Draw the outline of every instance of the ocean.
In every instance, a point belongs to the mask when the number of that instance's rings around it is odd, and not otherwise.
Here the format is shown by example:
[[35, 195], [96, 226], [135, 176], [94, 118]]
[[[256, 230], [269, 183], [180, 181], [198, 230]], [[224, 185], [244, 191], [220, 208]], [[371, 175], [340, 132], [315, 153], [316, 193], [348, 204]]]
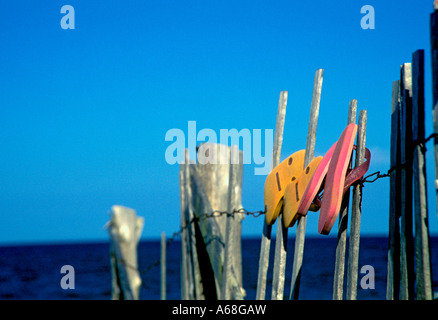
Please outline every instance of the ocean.
[[[109, 249], [109, 242], [100, 243], [55, 244], [10, 246], [0, 246], [0, 299], [5, 300], [111, 300], [111, 273]], [[300, 290], [300, 300], [332, 300], [332, 294], [336, 238], [322, 237], [306, 238]], [[359, 283], [363, 277], [370, 277], [370, 272], [359, 273], [358, 300], [384, 300], [386, 293], [387, 254], [388, 240], [384, 237], [376, 237], [362, 236], [360, 242], [359, 268], [370, 265], [374, 271], [374, 288], [362, 289]], [[160, 241], [156, 241], [140, 241], [138, 248], [139, 269], [146, 272], [141, 273], [143, 283], [140, 292], [140, 300], [160, 300], [160, 266], [148, 268], [160, 259]], [[255, 300], [260, 246], [260, 239], [244, 239], [242, 241], [242, 253], [243, 285], [246, 292], [246, 300]], [[180, 265], [181, 247], [180, 242], [175, 241], [167, 246], [167, 300], [180, 300]], [[431, 255], [434, 292], [438, 293], [438, 237], [431, 237]], [[62, 289], [60, 283], [63, 276], [60, 272], [62, 265], [72, 265], [75, 274], [74, 289]], [[285, 298], [290, 293], [294, 239], [288, 241], [288, 251], [285, 286]], [[266, 298], [270, 300], [275, 239], [271, 244], [271, 251]]]

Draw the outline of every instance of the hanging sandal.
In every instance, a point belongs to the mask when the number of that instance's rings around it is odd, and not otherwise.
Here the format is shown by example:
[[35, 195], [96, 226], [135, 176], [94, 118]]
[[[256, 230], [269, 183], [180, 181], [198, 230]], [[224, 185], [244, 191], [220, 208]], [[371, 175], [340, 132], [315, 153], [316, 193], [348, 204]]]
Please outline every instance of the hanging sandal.
[[299, 216], [297, 216], [297, 209], [300, 203], [300, 201], [314, 173], [319, 166], [323, 158], [321, 155], [320, 157], [314, 158], [306, 168], [305, 168], [297, 179], [293, 179], [287, 186], [285, 190], [283, 204], [283, 218], [284, 226], [289, 228], [293, 226], [297, 220]]
[[304, 165], [305, 150], [301, 150], [294, 153], [283, 161], [270, 172], [265, 181], [264, 193], [265, 213], [265, 220], [268, 225], [274, 224], [281, 210], [283, 203], [283, 198], [286, 187], [291, 180], [298, 177], [302, 172]]

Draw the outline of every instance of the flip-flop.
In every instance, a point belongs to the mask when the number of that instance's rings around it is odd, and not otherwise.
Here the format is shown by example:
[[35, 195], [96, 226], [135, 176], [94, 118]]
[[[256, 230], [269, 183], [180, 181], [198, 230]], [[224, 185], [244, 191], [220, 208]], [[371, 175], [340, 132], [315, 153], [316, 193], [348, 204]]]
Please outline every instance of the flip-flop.
[[341, 135], [334, 150], [328, 169], [324, 189], [324, 194], [321, 205], [318, 228], [319, 233], [322, 234], [328, 235], [335, 222], [340, 209], [343, 195], [346, 176], [347, 171], [350, 160], [357, 131], [357, 125], [353, 123], [347, 126]]
[[321, 155], [320, 157], [314, 158], [306, 168], [302, 172], [298, 178], [290, 182], [287, 186], [284, 193], [283, 208], [283, 220], [285, 227], [292, 227], [298, 219], [297, 213], [297, 209], [300, 203], [300, 201], [315, 171], [319, 166], [323, 158]]
[[283, 161], [270, 172], [265, 181], [264, 193], [265, 213], [265, 219], [267, 224], [270, 225], [274, 224], [282, 208], [284, 192], [289, 182], [294, 179], [297, 179], [302, 172], [303, 171], [304, 163], [305, 150], [301, 150], [294, 153]]
[[[318, 211], [321, 205], [321, 200], [317, 196], [323, 189], [324, 184], [323, 184], [333, 152], [336, 146], [337, 141], [329, 150], [326, 154], [316, 170], [303, 195], [297, 211], [299, 215], [305, 216], [308, 211]], [[351, 185], [363, 177], [369, 168], [371, 157], [370, 149], [366, 148], [365, 151], [365, 157], [366, 161], [356, 168], [349, 171], [345, 179], [344, 194], [347, 192]], [[352, 149], [356, 149], [355, 145]]]
[[321, 189], [321, 187], [323, 184], [332, 156], [338, 142], [335, 142], [332, 146], [327, 152], [316, 169], [303, 194], [299, 205], [297, 210], [297, 214], [304, 216], [306, 215], [314, 200]]
[[[365, 159], [367, 160], [357, 167], [351, 170], [350, 171], [347, 175], [345, 180], [344, 189], [344, 194], [349, 189], [351, 185], [363, 177], [367, 171], [368, 171], [371, 159], [371, 154], [369, 149], [365, 147]], [[356, 146], [354, 146], [354, 149], [356, 149]]]
[[[298, 215], [305, 216], [309, 210], [312, 211], [317, 211], [322, 204], [321, 200], [317, 195], [324, 189], [324, 182], [333, 153], [337, 143], [336, 141], [326, 154], [313, 175], [312, 178], [303, 194], [302, 198], [297, 210]], [[366, 161], [359, 166], [349, 171], [346, 176], [343, 191], [343, 195], [347, 192], [351, 185], [363, 177], [367, 171], [368, 171], [371, 159], [371, 154], [369, 149], [365, 147], [365, 159]], [[352, 149], [356, 149], [355, 145]]]

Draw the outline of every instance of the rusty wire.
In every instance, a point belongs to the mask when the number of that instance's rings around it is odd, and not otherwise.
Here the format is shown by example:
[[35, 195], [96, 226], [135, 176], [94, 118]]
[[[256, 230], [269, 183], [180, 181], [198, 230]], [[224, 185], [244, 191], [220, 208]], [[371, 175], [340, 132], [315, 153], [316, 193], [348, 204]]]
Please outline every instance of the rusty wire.
[[[178, 231], [174, 232], [170, 238], [166, 242], [166, 246], [174, 242], [182, 233], [186, 229], [192, 224], [196, 222], [202, 221], [206, 219], [219, 217], [225, 215], [228, 217], [238, 214], [250, 215], [256, 218], [265, 213], [266, 212], [261, 210], [252, 212], [242, 208], [239, 209], [236, 209], [231, 212], [225, 211], [215, 210], [211, 212], [202, 214], [198, 216], [194, 216], [190, 221], [186, 221], [185, 225], [181, 227]], [[162, 263], [160, 258], [151, 263], [144, 269], [140, 269], [127, 263], [124, 259], [119, 259], [117, 260], [128, 268], [136, 271], [143, 275], [147, 273]], [[142, 286], [147, 287], [144, 281], [142, 281]]]
[[[242, 208], [236, 209], [231, 212], [217, 210], [207, 213], [200, 214], [199, 216], [195, 216], [190, 220], [185, 222], [185, 224], [178, 231], [174, 232], [170, 238], [166, 241], [166, 245], [169, 245], [174, 242], [177, 238], [181, 236], [182, 232], [194, 223], [211, 218], [216, 218], [225, 215], [228, 217], [238, 214], [250, 215], [257, 218], [266, 212], [262, 210], [252, 212]], [[406, 163], [402, 163], [392, 167], [385, 173], [377, 171], [366, 176], [354, 183], [363, 186], [364, 183], [373, 183], [382, 178], [390, 177], [393, 171], [406, 168]], [[432, 133], [426, 139], [412, 141], [412, 149], [415, 150], [417, 146], [419, 146], [423, 155], [427, 150], [425, 146], [427, 142], [434, 138], [438, 138], [438, 133]], [[137, 271], [141, 274], [145, 274], [154, 268], [160, 265], [161, 259], [158, 259], [150, 264], [144, 269], [141, 270], [134, 266], [129, 265], [121, 258], [120, 262], [129, 268]], [[147, 287], [146, 283], [143, 280], [141, 285]], [[373, 180], [369, 178], [374, 177]]]

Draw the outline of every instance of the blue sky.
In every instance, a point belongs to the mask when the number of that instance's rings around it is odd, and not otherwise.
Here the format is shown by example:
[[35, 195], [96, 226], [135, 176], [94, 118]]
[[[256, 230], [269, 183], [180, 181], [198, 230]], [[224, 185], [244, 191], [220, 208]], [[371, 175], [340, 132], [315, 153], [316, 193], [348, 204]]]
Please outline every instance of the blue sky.
[[[336, 141], [346, 124], [349, 100], [357, 98], [359, 109], [368, 109], [367, 145], [373, 156], [369, 172], [389, 170], [390, 112], [392, 81], [399, 79], [399, 65], [410, 61], [414, 50], [424, 49], [426, 60], [426, 134], [432, 133], [429, 28], [429, 16], [432, 11], [432, 1], [299, 1], [127, 1], [101, 1], [5, 1], [0, 4], [0, 40], [2, 44], [0, 64], [0, 179], [0, 243], [106, 240], [109, 236], [102, 228], [110, 216], [106, 214], [113, 204], [121, 204], [135, 209], [146, 220], [142, 238], [157, 238], [163, 230], [169, 235], [179, 229], [179, 205], [178, 166], [166, 163], [164, 155], [169, 143], [164, 138], [168, 129], [177, 128], [187, 132], [187, 121], [196, 121], [198, 130], [209, 127], [219, 133], [220, 129], [274, 129], [279, 95], [282, 90], [289, 91], [282, 158], [305, 147], [314, 73], [319, 68], [325, 69], [315, 153], [322, 155]], [[385, 234], [388, 228], [388, 178], [364, 187], [361, 234]], [[243, 204], [247, 210], [263, 210], [263, 191], [265, 176], [254, 176], [254, 165], [244, 165]], [[433, 154], [427, 154], [430, 230], [436, 235], [438, 228], [435, 199]], [[362, 5], [372, 5], [375, 10], [375, 30], [363, 30], [360, 26]], [[243, 222], [243, 236], [260, 236], [263, 224], [262, 218], [247, 217]], [[75, 30], [61, 29], [61, 7], [68, 4], [75, 8]], [[317, 213], [308, 218], [307, 234], [317, 236]]]

